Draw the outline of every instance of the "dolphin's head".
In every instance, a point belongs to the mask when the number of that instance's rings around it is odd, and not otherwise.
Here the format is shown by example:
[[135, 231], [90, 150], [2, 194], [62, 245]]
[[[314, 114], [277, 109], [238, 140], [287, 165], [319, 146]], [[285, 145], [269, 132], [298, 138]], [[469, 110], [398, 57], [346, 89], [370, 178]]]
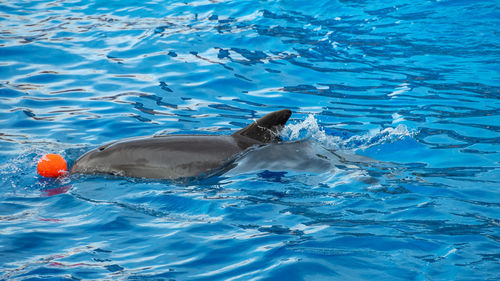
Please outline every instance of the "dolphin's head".
[[109, 158], [107, 158], [108, 154], [103, 151], [102, 147], [100, 147], [87, 152], [78, 159], [73, 165], [70, 170], [70, 173], [92, 173], [98, 171], [103, 171], [109, 170]]

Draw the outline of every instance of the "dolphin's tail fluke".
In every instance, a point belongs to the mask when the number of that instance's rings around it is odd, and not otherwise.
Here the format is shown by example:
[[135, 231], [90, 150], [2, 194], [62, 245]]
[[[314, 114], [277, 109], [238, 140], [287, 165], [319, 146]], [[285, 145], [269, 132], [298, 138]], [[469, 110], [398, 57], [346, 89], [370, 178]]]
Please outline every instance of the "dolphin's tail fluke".
[[280, 136], [280, 132], [293, 112], [287, 109], [277, 111], [267, 114], [248, 126], [240, 130], [232, 135], [241, 135], [265, 143], [276, 142], [281, 140]]

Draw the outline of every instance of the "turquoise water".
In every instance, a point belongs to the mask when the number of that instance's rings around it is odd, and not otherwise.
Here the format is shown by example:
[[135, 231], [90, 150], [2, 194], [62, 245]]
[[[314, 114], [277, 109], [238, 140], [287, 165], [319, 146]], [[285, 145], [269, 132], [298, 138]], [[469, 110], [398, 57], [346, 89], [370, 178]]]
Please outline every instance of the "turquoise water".
[[[500, 111], [499, 38], [500, 8], [497, 1], [153, 1], [12, 1], [0, 1], [0, 279], [5, 280], [496, 280], [500, 279]], [[56, 180], [36, 176], [36, 160], [46, 153], [60, 153], [71, 163], [86, 151], [108, 141], [128, 137], [158, 134], [230, 134], [266, 113], [287, 107], [294, 112], [283, 133], [284, 143], [255, 149], [236, 160], [237, 167], [225, 174], [201, 179], [170, 182], [103, 176], [72, 176]]]

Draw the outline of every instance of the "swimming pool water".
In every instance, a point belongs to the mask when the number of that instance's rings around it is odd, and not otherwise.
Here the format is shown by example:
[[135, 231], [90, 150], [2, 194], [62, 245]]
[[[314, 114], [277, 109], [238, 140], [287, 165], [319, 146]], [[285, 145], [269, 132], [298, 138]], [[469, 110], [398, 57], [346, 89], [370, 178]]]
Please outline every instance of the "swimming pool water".
[[[499, 38], [500, 8], [497, 1], [184, 1], [12, 1], [0, 1], [0, 279], [5, 280], [498, 280], [500, 276], [500, 116]], [[103, 176], [72, 176], [56, 180], [36, 176], [36, 160], [45, 153], [60, 153], [71, 163], [86, 151], [108, 141], [128, 137], [171, 133], [230, 134], [266, 113], [288, 107], [294, 114], [283, 132], [284, 144], [256, 149], [236, 161], [237, 166], [226, 174], [200, 179], [171, 182]]]

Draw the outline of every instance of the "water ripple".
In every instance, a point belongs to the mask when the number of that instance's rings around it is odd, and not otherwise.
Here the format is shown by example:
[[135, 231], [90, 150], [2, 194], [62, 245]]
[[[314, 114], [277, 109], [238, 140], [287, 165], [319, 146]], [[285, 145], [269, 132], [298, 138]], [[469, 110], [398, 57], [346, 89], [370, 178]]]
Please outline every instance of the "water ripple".
[[[286, 276], [294, 280], [338, 279], [353, 280], [390, 279], [498, 280], [498, 254], [494, 251], [500, 243], [498, 208], [500, 85], [498, 81], [498, 7], [494, 1], [445, 1], [370, 3], [359, 1], [232, 1], [148, 2], [100, 1], [11, 1], [0, 3], [0, 128], [0, 278], [8, 280], [47, 279], [215, 280], [279, 280]], [[35, 175], [37, 158], [46, 153], [61, 153], [71, 164], [81, 153], [104, 142], [126, 137], [180, 133], [230, 134], [266, 113], [285, 107], [293, 110], [292, 118], [282, 133], [286, 143], [249, 150], [234, 162], [232, 171], [193, 181], [165, 182], [97, 176], [42, 179]]]

